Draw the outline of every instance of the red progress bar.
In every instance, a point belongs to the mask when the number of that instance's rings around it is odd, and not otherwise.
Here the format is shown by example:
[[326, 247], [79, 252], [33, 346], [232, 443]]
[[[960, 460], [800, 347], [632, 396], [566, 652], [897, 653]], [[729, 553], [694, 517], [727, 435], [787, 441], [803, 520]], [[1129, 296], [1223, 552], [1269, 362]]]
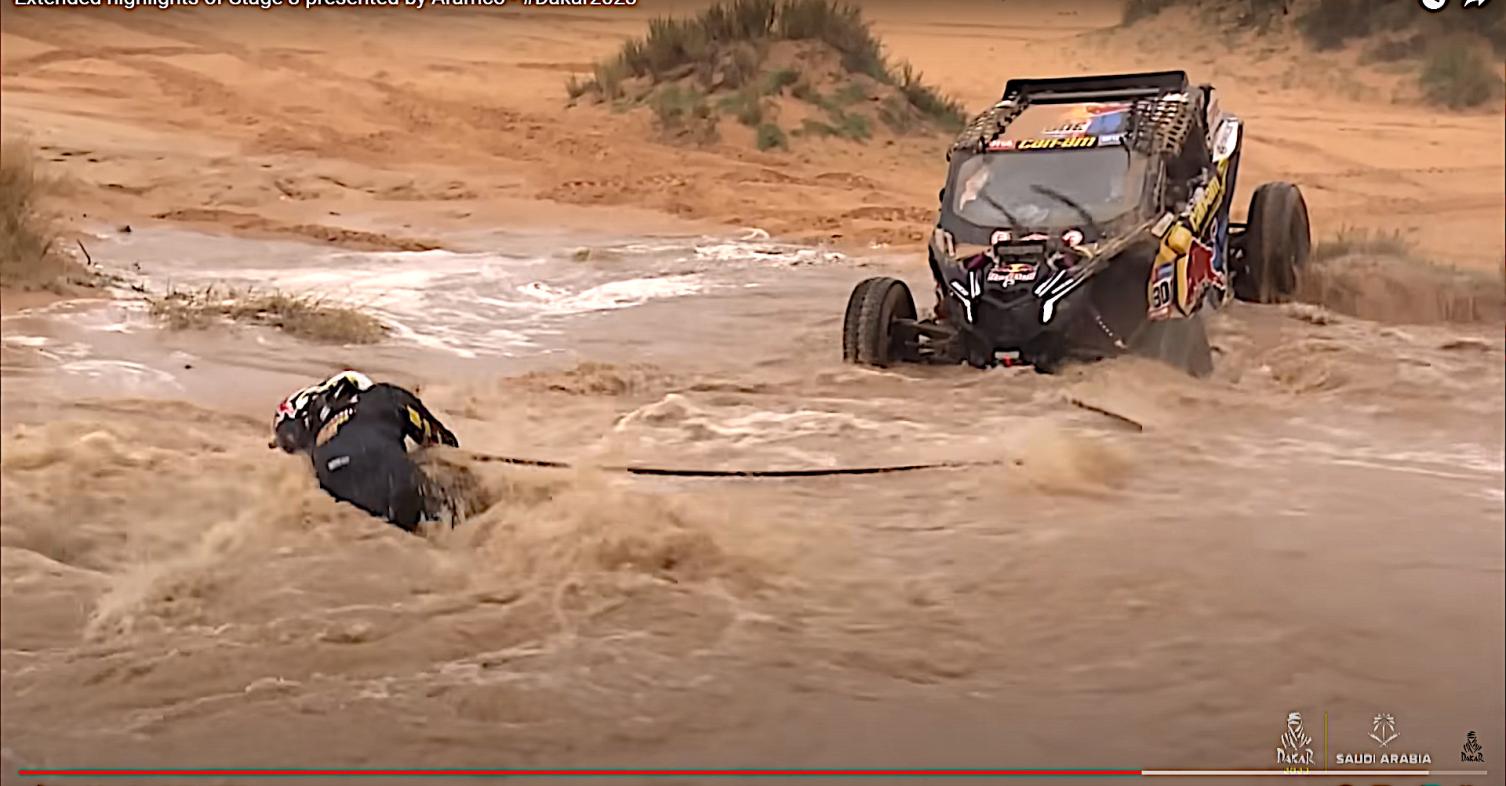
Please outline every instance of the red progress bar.
[[1141, 776], [1142, 771], [1137, 769], [754, 769], [747, 770], [731, 769], [361, 769], [351, 770], [329, 769], [18, 769], [18, 775], [45, 777], [92, 776], [216, 777], [323, 776], [355, 777], [428, 776], [495, 776], [518, 777], [571, 776], [657, 776], [758, 777], [821, 776], [944, 777], [1072, 776], [1083, 777]]

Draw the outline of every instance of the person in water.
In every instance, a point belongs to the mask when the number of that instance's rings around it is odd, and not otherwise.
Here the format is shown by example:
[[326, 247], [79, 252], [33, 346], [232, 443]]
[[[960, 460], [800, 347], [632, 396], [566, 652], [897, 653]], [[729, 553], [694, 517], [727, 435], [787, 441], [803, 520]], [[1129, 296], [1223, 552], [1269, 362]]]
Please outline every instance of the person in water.
[[273, 423], [273, 439], [268, 447], [278, 447], [291, 454], [308, 453], [321, 487], [337, 500], [344, 501], [411, 532], [423, 520], [438, 516], [426, 494], [425, 477], [407, 453], [406, 438], [422, 446], [441, 444], [458, 448], [458, 439], [409, 390], [387, 383], [376, 383], [360, 372], [343, 371], [317, 384], [293, 392], [279, 404]]

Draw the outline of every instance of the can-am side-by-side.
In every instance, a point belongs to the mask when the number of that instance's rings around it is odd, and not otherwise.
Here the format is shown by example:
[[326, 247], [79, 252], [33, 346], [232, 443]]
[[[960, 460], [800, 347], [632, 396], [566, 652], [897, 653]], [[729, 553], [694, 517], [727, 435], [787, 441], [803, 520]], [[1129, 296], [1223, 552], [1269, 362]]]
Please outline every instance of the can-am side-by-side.
[[1254, 190], [1245, 224], [1230, 221], [1244, 130], [1241, 119], [1222, 110], [1211, 85], [1192, 86], [1182, 71], [1088, 77], [1009, 80], [1002, 99], [976, 117], [953, 142], [928, 255], [937, 297], [933, 316], [920, 318], [908, 286], [896, 278], [874, 277], [857, 284], [848, 300], [842, 344], [846, 360], [880, 367], [899, 362], [968, 363], [983, 369], [1005, 361], [1050, 370], [1067, 360], [1095, 360], [1128, 351], [1158, 357], [1199, 375], [1211, 370], [1211, 356], [1201, 313], [1205, 304], [1218, 309], [1236, 298], [1269, 303], [1290, 296], [1311, 245], [1306, 203], [1296, 185], [1270, 182]]

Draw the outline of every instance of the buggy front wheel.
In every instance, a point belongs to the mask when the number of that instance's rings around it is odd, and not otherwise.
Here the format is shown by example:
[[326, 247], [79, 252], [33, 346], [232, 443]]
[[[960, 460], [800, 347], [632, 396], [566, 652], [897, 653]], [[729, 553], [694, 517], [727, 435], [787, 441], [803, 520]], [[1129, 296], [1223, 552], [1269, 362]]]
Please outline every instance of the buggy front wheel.
[[903, 281], [887, 277], [873, 277], [860, 282], [851, 292], [844, 320], [843, 345], [844, 361], [884, 368], [896, 362], [916, 360], [918, 337], [913, 327], [917, 312], [911, 291]]

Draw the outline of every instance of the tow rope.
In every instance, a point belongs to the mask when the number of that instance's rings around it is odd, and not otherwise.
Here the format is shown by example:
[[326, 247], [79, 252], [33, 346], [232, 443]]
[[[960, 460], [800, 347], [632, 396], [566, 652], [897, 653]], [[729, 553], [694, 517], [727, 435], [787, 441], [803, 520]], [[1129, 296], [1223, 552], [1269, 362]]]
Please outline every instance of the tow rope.
[[[1004, 460], [979, 460], [975, 461], [949, 461], [858, 467], [789, 469], [713, 469], [673, 468], [630, 465], [592, 465], [593, 469], [644, 476], [702, 478], [797, 478], [870, 475], [1003, 465]], [[568, 462], [507, 456], [466, 451], [474, 461], [553, 469], [572, 469], [576, 466]], [[1144, 431], [1144, 425], [1129, 417], [1075, 398], [1067, 398], [1069, 404], [1110, 418], [1137, 431]]]
[[[645, 476], [719, 478], [793, 478], [868, 475], [998, 465], [999, 461], [975, 461], [971, 462], [938, 462], [859, 467], [790, 469], [704, 469], [655, 467], [632, 465], [601, 465], [591, 467], [598, 470]], [[513, 457], [479, 453], [468, 453], [475, 461], [555, 469], [571, 469], [575, 466], [567, 462]]]

